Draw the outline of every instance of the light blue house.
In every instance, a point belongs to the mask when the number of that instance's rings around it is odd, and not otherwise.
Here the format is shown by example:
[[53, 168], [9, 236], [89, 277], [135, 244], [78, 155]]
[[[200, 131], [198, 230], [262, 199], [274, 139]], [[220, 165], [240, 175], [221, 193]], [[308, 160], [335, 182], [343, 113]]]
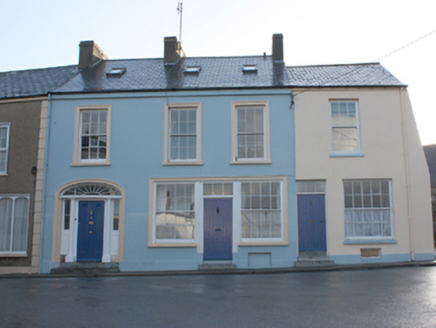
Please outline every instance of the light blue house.
[[111, 263], [123, 271], [178, 270], [196, 270], [213, 264], [241, 268], [292, 267], [298, 256], [296, 207], [294, 117], [287, 70], [283, 62], [282, 35], [273, 35], [273, 56], [186, 58], [176, 38], [165, 38], [164, 58], [152, 59], [109, 60], [93, 42], [81, 42], [80, 73], [50, 95], [46, 162], [47, 168], [44, 185], [42, 238], [40, 272], [46, 272], [73, 264], [77, 266], [90, 262]]

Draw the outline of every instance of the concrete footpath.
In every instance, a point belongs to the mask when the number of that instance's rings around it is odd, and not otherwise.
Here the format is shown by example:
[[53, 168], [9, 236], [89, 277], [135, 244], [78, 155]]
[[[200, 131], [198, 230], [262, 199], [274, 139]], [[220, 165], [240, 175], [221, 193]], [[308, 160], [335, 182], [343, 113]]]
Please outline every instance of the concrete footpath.
[[270, 268], [250, 269], [220, 269], [200, 270], [178, 271], [147, 271], [111, 272], [105, 272], [97, 270], [84, 270], [81, 272], [57, 274], [8, 274], [0, 275], [0, 279], [21, 278], [49, 278], [72, 277], [110, 277], [149, 276], [172, 276], [195, 275], [236, 275], [259, 274], [279, 274], [290, 273], [313, 272], [345, 271], [356, 270], [366, 270], [383, 269], [409, 267], [432, 267], [436, 266], [436, 260], [431, 261], [414, 261], [386, 263], [370, 263], [364, 264], [342, 265], [315, 266], [299, 267]]

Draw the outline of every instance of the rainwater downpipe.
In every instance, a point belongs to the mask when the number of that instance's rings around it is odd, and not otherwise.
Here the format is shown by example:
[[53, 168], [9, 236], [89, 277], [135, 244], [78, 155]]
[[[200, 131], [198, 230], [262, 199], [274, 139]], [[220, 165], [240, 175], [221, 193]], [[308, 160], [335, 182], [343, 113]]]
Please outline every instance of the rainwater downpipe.
[[407, 203], [406, 201], [408, 221], [409, 231], [409, 237], [410, 251], [411, 261], [415, 261], [415, 245], [413, 224], [412, 215], [412, 205], [410, 185], [410, 166], [407, 140], [408, 140], [406, 120], [404, 106], [404, 92], [405, 88], [401, 86], [400, 91], [400, 102], [402, 125], [403, 149], [405, 172], [406, 191]]
[[[39, 271], [41, 274], [41, 269], [43, 265], [44, 260], [45, 236], [45, 232], [44, 234], [46, 223], [45, 224], [46, 210], [46, 203], [47, 183], [48, 167], [49, 151], [50, 137], [51, 115], [51, 95], [49, 92], [48, 97], [48, 101], [47, 120], [46, 127], [47, 125], [46, 140], [46, 144], [44, 164], [43, 187], [42, 207], [41, 224], [41, 239], [40, 252]], [[50, 259], [51, 261], [51, 256]]]

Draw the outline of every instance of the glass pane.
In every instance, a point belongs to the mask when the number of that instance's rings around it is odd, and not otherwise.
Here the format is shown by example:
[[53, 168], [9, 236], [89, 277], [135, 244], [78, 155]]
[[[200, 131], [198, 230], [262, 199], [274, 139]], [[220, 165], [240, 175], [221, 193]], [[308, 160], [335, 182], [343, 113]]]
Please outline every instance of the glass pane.
[[224, 195], [232, 195], [233, 193], [233, 184], [231, 183], [225, 183], [224, 186]]
[[25, 252], [27, 251], [27, 246], [28, 224], [29, 213], [28, 204], [28, 199], [23, 198], [19, 198], [15, 200], [13, 234], [13, 238], [12, 251], [16, 251]]
[[214, 195], [223, 195], [223, 185], [218, 183], [214, 184]]
[[212, 195], [212, 186], [214, 186], [210, 183], [205, 183], [203, 186], [203, 194], [206, 195]]
[[114, 204], [113, 219], [113, 230], [115, 231], [119, 230], [119, 212], [120, 200], [114, 200]]
[[0, 130], [0, 148], [6, 148], [6, 146], [7, 128], [5, 127], [1, 127]]
[[8, 198], [0, 199], [0, 251], [10, 251], [10, 247], [12, 220], [12, 200]]
[[0, 172], [6, 172], [6, 164], [7, 152], [5, 151], [0, 151]]
[[69, 230], [70, 228], [70, 205], [71, 201], [69, 200], [65, 200], [64, 203], [64, 230]]

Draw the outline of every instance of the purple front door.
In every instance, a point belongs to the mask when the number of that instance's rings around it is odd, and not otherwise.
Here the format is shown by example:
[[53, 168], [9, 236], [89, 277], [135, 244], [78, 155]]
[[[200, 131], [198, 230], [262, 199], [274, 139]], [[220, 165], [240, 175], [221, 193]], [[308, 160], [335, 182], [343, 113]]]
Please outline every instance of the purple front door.
[[204, 199], [204, 260], [232, 260], [232, 199]]
[[326, 235], [325, 212], [325, 198], [324, 194], [303, 194], [298, 196], [298, 219], [299, 241], [299, 251], [326, 251]]

